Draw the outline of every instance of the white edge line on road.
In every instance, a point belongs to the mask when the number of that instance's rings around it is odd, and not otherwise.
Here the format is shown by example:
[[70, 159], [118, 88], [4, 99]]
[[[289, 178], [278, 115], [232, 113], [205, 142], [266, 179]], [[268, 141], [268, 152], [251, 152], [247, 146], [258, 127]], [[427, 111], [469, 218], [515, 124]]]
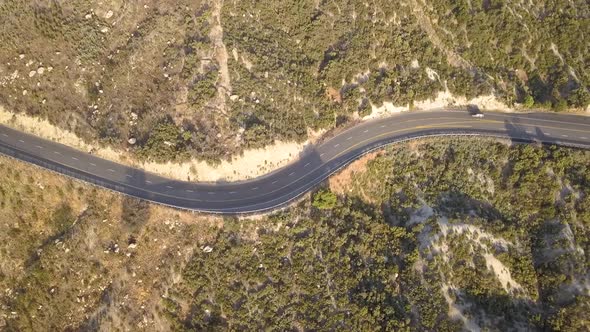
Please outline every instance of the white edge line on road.
[[[236, 212], [235, 209], [214, 210], [189, 208], [160, 202], [159, 201], [147, 198], [141, 198], [141, 199], [162, 205], [189, 211], [198, 211], [207, 213], [218, 214], [231, 213], [244, 215], [257, 213], [265, 211], [269, 211], [286, 205], [300, 198], [307, 190], [298, 194], [284, 202], [277, 203], [269, 207], [263, 208], [253, 208], [249, 210], [240, 211]], [[417, 136], [398, 140], [363, 151], [361, 154], [354, 157], [334, 169], [328, 169], [329, 172], [318, 177], [316, 180], [328, 177], [349, 164], [351, 160], [353, 160], [372, 151], [380, 149], [387, 145], [396, 144], [423, 138], [428, 137], [461, 136], [476, 136], [506, 138], [505, 135], [484, 134], [484, 135], [473, 133], [463, 134], [465, 133], [450, 133], [448, 134], [426, 135]], [[139, 198], [137, 196], [131, 195], [121, 191], [102, 186], [56, 171], [49, 170], [58, 174], [97, 186], [129, 197]], [[136, 187], [132, 185], [128, 185], [129, 187], [142, 190], [150, 193], [154, 193], [166, 196], [168, 195], [151, 191], [145, 188]], [[203, 202], [202, 200], [195, 199], [191, 199], [192, 201]], [[283, 197], [272, 200], [273, 202], [281, 199]]]
[[[257, 208], [253, 206], [249, 207], [251, 209], [236, 212], [236, 208], [223, 209], [218, 211], [205, 209], [186, 208], [181, 206], [177, 206], [160, 202], [147, 198], [139, 198], [141, 199], [154, 202], [166, 206], [171, 206], [182, 209], [212, 213], [232, 213], [243, 214], [254, 213], [262, 211], [272, 210], [274, 208], [287, 204], [302, 195], [302, 192], [283, 202], [278, 203], [269, 207], [261, 208]], [[417, 136], [404, 139], [396, 140], [391, 142], [362, 152], [360, 156], [365, 155], [368, 151], [372, 151], [394, 143], [400, 143], [406, 141], [418, 139], [425, 137], [439, 136], [475, 136], [498, 137], [506, 138], [506, 135], [483, 134], [485, 135], [471, 133], [463, 134], [449, 133], [451, 134], [441, 134]], [[81, 179], [58, 171], [53, 171], [57, 173], [97, 186], [101, 185], [95, 184], [91, 181]], [[108, 186], [102, 186], [108, 190], [120, 193], [127, 196], [134, 197], [138, 197], [119, 190], [109, 188]], [[343, 165], [335, 168], [339, 169], [346, 166], [350, 161], [360, 157], [357, 155], [341, 164]], [[334, 170], [328, 169], [328, 174], [323, 174], [318, 178], [324, 178], [334, 173]], [[153, 192], [148, 189], [135, 187], [130, 184], [130, 188], [140, 189], [146, 192]], [[270, 201], [272, 202], [278, 200], [278, 198]], [[547, 137], [552, 134], [546, 133]], [[157, 194], [163, 194], [155, 192]], [[58, 154], [58, 152], [53, 152]], [[163, 196], [168, 196], [164, 194]]]

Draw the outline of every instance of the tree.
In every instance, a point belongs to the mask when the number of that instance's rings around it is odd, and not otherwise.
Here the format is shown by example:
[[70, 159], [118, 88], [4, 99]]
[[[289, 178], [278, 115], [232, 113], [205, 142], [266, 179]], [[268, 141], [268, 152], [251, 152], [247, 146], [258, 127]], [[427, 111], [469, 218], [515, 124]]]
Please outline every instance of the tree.
[[526, 108], [532, 108], [534, 106], [535, 102], [534, 98], [530, 95], [528, 93], [524, 99], [523, 104]]
[[323, 189], [316, 193], [313, 200], [313, 206], [319, 209], [330, 209], [334, 208], [337, 202], [337, 197], [335, 194], [328, 190]]

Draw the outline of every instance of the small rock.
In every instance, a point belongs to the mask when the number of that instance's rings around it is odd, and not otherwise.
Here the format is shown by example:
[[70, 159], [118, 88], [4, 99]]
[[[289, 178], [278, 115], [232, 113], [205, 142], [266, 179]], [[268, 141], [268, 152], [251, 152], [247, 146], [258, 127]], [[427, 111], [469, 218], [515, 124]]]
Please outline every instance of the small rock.
[[19, 57], [20, 59], [24, 59], [25, 58], [25, 54], [20, 54]]
[[92, 14], [87, 14], [86, 16], [85, 14], [85, 19], [91, 19], [92, 18]]
[[209, 246], [205, 246], [203, 249], [203, 252], [208, 253], [212, 252], [213, 250], [213, 248]]
[[234, 102], [238, 100], [239, 98], [239, 96], [237, 95], [232, 95], [228, 98], [230, 98], [230, 100]]
[[107, 33], [109, 30], [109, 28], [108, 27], [104, 27], [100, 30], [102, 34], [103, 33]]
[[137, 140], [136, 138], [129, 138], [128, 141], [129, 144], [132, 145], [136, 144]]
[[105, 19], [110, 19], [113, 15], [114, 14], [112, 10], [109, 10], [105, 15]]
[[37, 73], [40, 75], [41, 75], [45, 72], [45, 68], [44, 67], [40, 67], [37, 69]]
[[137, 243], [132, 243], [128, 245], [128, 249], [135, 249], [137, 247]]
[[32, 77], [36, 75], [37, 73], [37, 71], [33, 71], [35, 70], [29, 72], [29, 77]]
[[23, 96], [25, 96], [29, 93], [28, 92], [27, 90], [23, 90], [22, 93]]

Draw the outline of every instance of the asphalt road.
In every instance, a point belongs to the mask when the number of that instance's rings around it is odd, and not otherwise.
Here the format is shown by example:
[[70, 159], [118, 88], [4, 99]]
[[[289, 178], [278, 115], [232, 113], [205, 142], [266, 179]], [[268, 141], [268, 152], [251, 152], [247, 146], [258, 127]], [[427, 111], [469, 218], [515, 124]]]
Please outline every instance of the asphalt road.
[[179, 208], [213, 213], [234, 214], [263, 212], [283, 206], [316, 186], [332, 174], [364, 154], [388, 144], [421, 137], [448, 135], [465, 135], [503, 137], [520, 142], [533, 142], [590, 148], [590, 117], [541, 113], [517, 114], [485, 112], [485, 118], [474, 118], [466, 111], [437, 111], [433, 112], [409, 112], [382, 119], [366, 122], [348, 129], [302, 153], [298, 161], [269, 174], [249, 181], [226, 183], [193, 183], [169, 179], [134, 168], [118, 164], [71, 148], [5, 127], [0, 125], [0, 153], [5, 154], [84, 181], [128, 195]]

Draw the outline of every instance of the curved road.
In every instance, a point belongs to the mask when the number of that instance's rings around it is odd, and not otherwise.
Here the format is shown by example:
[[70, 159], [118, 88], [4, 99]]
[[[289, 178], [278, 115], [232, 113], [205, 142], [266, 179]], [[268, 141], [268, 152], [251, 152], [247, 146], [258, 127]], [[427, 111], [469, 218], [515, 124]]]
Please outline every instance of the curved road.
[[392, 143], [422, 137], [448, 135], [477, 135], [509, 138], [521, 142], [536, 142], [590, 148], [590, 117], [541, 113], [518, 114], [485, 112], [485, 118], [475, 118], [465, 111], [437, 111], [433, 112], [409, 112], [382, 119], [366, 122], [346, 130], [303, 153], [299, 160], [270, 174], [248, 181], [228, 183], [193, 183], [169, 179], [134, 168], [122, 165], [49, 141], [5, 127], [0, 125], [0, 153], [103, 187], [136, 197], [179, 208], [214, 213], [234, 214], [263, 212], [283, 206], [316, 186], [336, 171], [368, 152]]

